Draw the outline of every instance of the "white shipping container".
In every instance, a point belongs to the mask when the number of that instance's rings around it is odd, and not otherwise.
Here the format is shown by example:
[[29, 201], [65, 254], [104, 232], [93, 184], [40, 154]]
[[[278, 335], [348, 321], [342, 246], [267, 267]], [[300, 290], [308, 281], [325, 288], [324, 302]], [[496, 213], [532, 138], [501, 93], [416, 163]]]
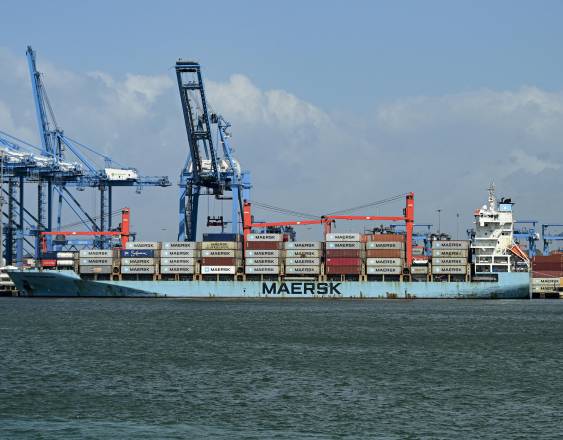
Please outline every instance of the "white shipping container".
[[74, 260], [70, 259], [59, 259], [61, 260], [57, 260], [57, 266], [66, 267], [70, 267], [74, 266]]
[[314, 265], [319, 266], [320, 264], [320, 258], [289, 258], [291, 259], [286, 259], [285, 262], [286, 266], [305, 266]]
[[422, 256], [424, 253], [424, 249], [419, 247], [413, 247], [412, 251], [412, 255], [415, 256]]
[[180, 249], [176, 249], [178, 250], [162, 250], [160, 254], [161, 258], [169, 258], [173, 257], [175, 258], [179, 257], [186, 258], [192, 258], [196, 257], [196, 250]]
[[279, 258], [280, 256], [280, 251], [278, 250], [246, 250], [245, 253], [245, 257], [248, 258], [269, 257]]
[[467, 258], [433, 258], [432, 260], [432, 264], [435, 265], [465, 265], [468, 263]]
[[236, 266], [201, 266], [201, 274], [205, 275], [216, 274], [236, 274]]
[[112, 258], [113, 256], [113, 251], [111, 250], [97, 250], [93, 249], [91, 250], [80, 250], [79, 253], [79, 257], [83, 258], [96, 257]]
[[284, 248], [287, 249], [294, 249], [315, 250], [320, 250], [321, 248], [321, 242], [311, 241], [296, 241], [294, 242], [285, 242], [284, 244]]
[[321, 255], [322, 251], [320, 250], [313, 250], [289, 249], [285, 251], [285, 257], [288, 258], [319, 258]]
[[432, 269], [432, 273], [435, 274], [466, 274], [467, 272], [467, 266], [434, 266], [433, 264]]
[[272, 265], [276, 266], [279, 265], [279, 259], [277, 258], [249, 258], [245, 259], [245, 265], [248, 266], [267, 266]]
[[75, 254], [72, 252], [64, 252], [60, 251], [62, 252], [57, 252], [56, 257], [58, 259], [73, 259]]
[[239, 242], [232, 242], [226, 241], [224, 242], [202, 242], [200, 243], [202, 251], [203, 250], [234, 250], [238, 249]]
[[155, 264], [155, 259], [153, 258], [122, 258], [121, 261], [121, 265], [124, 266], [150, 266]]
[[456, 258], [466, 258], [467, 260], [468, 254], [468, 250], [466, 249], [432, 249], [432, 258], [437, 257], [442, 258], [446, 257], [451, 258], [451, 257]]
[[326, 244], [326, 248], [329, 249], [361, 249], [362, 247], [362, 243], [358, 242], [327, 242]]
[[245, 274], [279, 274], [280, 269], [279, 266], [246, 266], [245, 269]]
[[193, 258], [161, 258], [160, 262], [161, 266], [194, 266], [197, 259]]
[[162, 245], [162, 249], [168, 249], [166, 250], [175, 249], [181, 249], [194, 250], [197, 248], [197, 244], [198, 243], [194, 242], [182, 241], [184, 242], [163, 242]]
[[246, 241], [283, 241], [283, 234], [267, 233], [263, 233], [265, 234], [248, 234], [246, 237]]
[[160, 266], [160, 273], [163, 274], [193, 274], [195, 270], [194, 266], [192, 265], [179, 266], [177, 265], [164, 265]]
[[121, 273], [124, 274], [154, 274], [155, 272], [155, 265], [151, 266], [145, 265], [147, 266], [122, 266], [121, 269]]
[[367, 258], [365, 263], [369, 266], [402, 266], [403, 262], [404, 261], [400, 258], [387, 258], [380, 257], [376, 258]]
[[110, 257], [102, 257], [100, 258], [81, 258], [79, 259], [79, 263], [82, 267], [82, 265], [89, 266], [111, 266], [113, 263], [113, 259]]
[[79, 273], [82, 274], [111, 274], [112, 272], [112, 267], [110, 266], [99, 266], [89, 265], [79, 266]]
[[149, 249], [156, 250], [160, 249], [160, 242], [137, 241], [134, 242], [130, 241], [126, 243], [125, 249]]
[[402, 268], [398, 266], [367, 266], [366, 269], [366, 273], [369, 275], [375, 274], [380, 275], [400, 275], [402, 272]]
[[559, 286], [553, 285], [533, 285], [532, 287], [532, 291], [536, 293], [554, 292], [558, 292]]
[[201, 256], [204, 257], [225, 257], [234, 258], [235, 256], [235, 250], [202, 250], [201, 252]]
[[330, 233], [326, 234], [325, 239], [328, 242], [359, 242], [361, 239], [361, 234], [357, 233]]
[[532, 278], [532, 285], [554, 285], [559, 286], [560, 284], [559, 278]]
[[311, 265], [307, 266], [286, 266], [285, 269], [285, 274], [292, 275], [297, 275], [301, 274], [310, 275], [316, 275], [320, 273], [320, 266], [316, 266]]
[[470, 241], [466, 240], [433, 240], [432, 243], [432, 249], [468, 249]]
[[370, 241], [366, 243], [366, 248], [369, 249], [398, 249], [400, 250], [404, 248], [404, 243], [402, 242], [390, 242]]
[[428, 267], [426, 266], [411, 266], [410, 272], [414, 275], [423, 274], [428, 274]]

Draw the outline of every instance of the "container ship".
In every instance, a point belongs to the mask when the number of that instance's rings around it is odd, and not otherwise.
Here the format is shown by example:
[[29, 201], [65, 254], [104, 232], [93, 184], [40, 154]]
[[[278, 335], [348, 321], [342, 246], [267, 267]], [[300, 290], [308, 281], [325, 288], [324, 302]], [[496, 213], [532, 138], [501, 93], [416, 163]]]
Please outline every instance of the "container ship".
[[[413, 246], [412, 235], [392, 233], [367, 234], [326, 232], [323, 241], [292, 241], [286, 233], [254, 233], [250, 224], [246, 225], [244, 234], [203, 234], [203, 241], [149, 242], [125, 241], [119, 249], [85, 249], [75, 252], [56, 252], [44, 255], [40, 269], [9, 271], [10, 276], [21, 295], [40, 297], [175, 297], [198, 298], [492, 298], [512, 299], [530, 297], [530, 260], [513, 239], [513, 204], [511, 200], [497, 200], [491, 186], [487, 203], [475, 211], [475, 234], [471, 240], [432, 240], [430, 249]], [[406, 221], [410, 220], [409, 211], [414, 209], [413, 195], [409, 193], [405, 210]]]

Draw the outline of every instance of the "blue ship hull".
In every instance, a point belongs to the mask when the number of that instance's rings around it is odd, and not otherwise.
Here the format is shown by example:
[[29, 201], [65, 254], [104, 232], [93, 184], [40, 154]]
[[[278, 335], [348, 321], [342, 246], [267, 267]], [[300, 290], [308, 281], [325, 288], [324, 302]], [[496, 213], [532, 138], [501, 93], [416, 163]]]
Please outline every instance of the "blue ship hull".
[[498, 282], [389, 282], [367, 281], [324, 282], [294, 281], [278, 282], [266, 281], [98, 281], [81, 279], [79, 275], [72, 271], [14, 271], [8, 273], [22, 295], [38, 297], [161, 297], [194, 298], [339, 298], [463, 298], [486, 299], [522, 299], [530, 297], [530, 274], [520, 272], [498, 273]]

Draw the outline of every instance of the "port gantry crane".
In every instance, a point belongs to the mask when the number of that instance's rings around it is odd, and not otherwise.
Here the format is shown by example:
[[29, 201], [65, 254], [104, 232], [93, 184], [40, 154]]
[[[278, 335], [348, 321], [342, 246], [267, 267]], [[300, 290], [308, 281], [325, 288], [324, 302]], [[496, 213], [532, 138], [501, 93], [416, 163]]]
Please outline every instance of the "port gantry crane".
[[[171, 186], [167, 176], [149, 177], [141, 177], [135, 169], [119, 165], [109, 157], [67, 136], [57, 123], [42, 80], [42, 74], [37, 70], [35, 53], [29, 45], [26, 53], [31, 81], [41, 148], [36, 147], [4, 132], [0, 132], [0, 148], [2, 152], [2, 164], [6, 171], [2, 183], [8, 182], [8, 189], [2, 191], [8, 200], [8, 212], [2, 214], [8, 221], [5, 229], [6, 245], [6, 261], [12, 263], [15, 245], [18, 264], [22, 262], [24, 242], [34, 249], [35, 257], [38, 257], [44, 237], [48, 243], [53, 236], [67, 234], [61, 229], [63, 204], [71, 210], [79, 220], [78, 224], [87, 229], [84, 235], [94, 237], [96, 246], [102, 248], [107, 247], [107, 237], [113, 235], [102, 233], [112, 231], [112, 187], [117, 186], [135, 186], [138, 191], [145, 186]], [[80, 191], [90, 187], [100, 191], [100, 215], [90, 215], [68, 188], [73, 187]], [[24, 188], [26, 183], [33, 183], [37, 185], [37, 202], [34, 216], [25, 205]], [[105, 165], [100, 167], [88, 158], [83, 150], [103, 159]], [[53, 209], [55, 196], [58, 200], [56, 226], [53, 222]], [[34, 236], [33, 245], [25, 236]], [[81, 235], [80, 231], [72, 231], [72, 235]], [[67, 158], [65, 152], [69, 152], [72, 156]], [[19, 215], [15, 214], [19, 208]]]
[[[218, 200], [231, 200], [231, 229], [233, 233], [239, 233], [243, 214], [243, 200], [249, 200], [250, 172], [241, 170], [240, 164], [232, 155], [233, 151], [228, 140], [230, 124], [220, 115], [209, 112], [200, 66], [197, 62], [178, 59], [175, 68], [189, 147], [189, 154], [180, 173], [179, 224], [178, 241], [196, 241], [199, 201], [203, 188]], [[224, 226], [223, 216], [216, 218], [208, 217], [208, 226]], [[222, 148], [222, 156], [214, 142], [213, 125]], [[225, 192], [230, 192], [232, 196], [226, 196]]]
[[[556, 228], [560, 228], [559, 229], [563, 228], [563, 224], [542, 224], [542, 229], [543, 251], [543, 255], [549, 255], [550, 248], [550, 244], [554, 241], [563, 241], [563, 232], [557, 233], [550, 233], [548, 229]], [[561, 250], [560, 246], [557, 250]]]

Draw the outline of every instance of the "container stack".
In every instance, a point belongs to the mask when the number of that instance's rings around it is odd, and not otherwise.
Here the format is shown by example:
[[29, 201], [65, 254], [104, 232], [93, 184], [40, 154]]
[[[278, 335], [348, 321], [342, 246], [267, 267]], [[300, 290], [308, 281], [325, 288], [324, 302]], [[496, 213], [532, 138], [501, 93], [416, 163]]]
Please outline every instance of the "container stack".
[[308, 241], [298, 241], [294, 242], [284, 242], [285, 257], [284, 262], [285, 270], [285, 274], [289, 276], [318, 276], [321, 272], [321, 253], [322, 247], [320, 242]]
[[201, 250], [201, 273], [203, 276], [218, 275], [225, 275], [234, 276], [237, 272], [237, 268], [241, 266], [241, 243], [238, 235], [232, 234], [204, 234], [204, 241], [199, 243]]
[[280, 272], [281, 254], [283, 239], [283, 234], [267, 233], [261, 234], [249, 234], [246, 236], [245, 251], [245, 275], [279, 275]]
[[79, 250], [79, 274], [99, 274], [110, 275], [112, 272], [114, 262], [113, 257], [113, 250], [106, 250], [93, 249], [89, 250]]
[[58, 269], [73, 270], [75, 265], [75, 253], [68, 251], [57, 251], [56, 254], [56, 263]]
[[405, 258], [405, 248], [404, 244], [405, 240], [404, 236], [399, 234], [375, 234], [367, 236], [368, 240], [366, 244], [366, 275], [392, 275], [396, 276], [402, 274]]
[[154, 275], [157, 271], [157, 265], [160, 247], [160, 242], [126, 242], [126, 248], [121, 251], [121, 273], [124, 275]]
[[436, 240], [432, 242], [432, 275], [461, 275], [463, 276], [467, 275], [468, 261], [468, 253], [470, 242], [466, 240]]
[[43, 252], [41, 255], [40, 260], [40, 264], [41, 268], [46, 269], [55, 269], [57, 266], [57, 252], [53, 251], [49, 251], [47, 252]]
[[361, 235], [358, 233], [328, 233], [325, 238], [325, 271], [326, 275], [362, 275], [362, 248]]
[[541, 296], [558, 294], [563, 276], [563, 253], [555, 253], [550, 255], [534, 257], [532, 261], [532, 293]]
[[160, 274], [168, 276], [171, 275], [192, 275], [195, 273], [197, 257], [197, 246], [196, 242], [163, 242], [161, 247], [160, 256]]

